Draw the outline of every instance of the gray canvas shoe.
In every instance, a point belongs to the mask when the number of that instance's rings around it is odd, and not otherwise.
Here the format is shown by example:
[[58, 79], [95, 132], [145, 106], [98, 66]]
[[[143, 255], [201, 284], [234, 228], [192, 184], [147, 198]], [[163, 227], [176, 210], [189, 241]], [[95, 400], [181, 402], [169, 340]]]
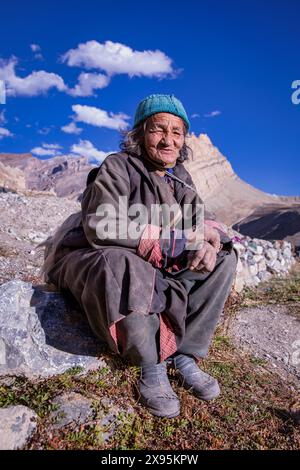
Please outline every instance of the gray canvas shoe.
[[157, 364], [141, 367], [141, 376], [139, 382], [140, 400], [148, 409], [155, 416], [172, 418], [179, 415], [180, 411], [180, 403], [176, 394], [172, 389], [167, 375], [166, 364], [165, 362]]
[[211, 376], [200, 369], [197, 365], [195, 361], [192, 357], [180, 354], [173, 358], [174, 366], [179, 375], [182, 380], [182, 383], [184, 387], [192, 391], [194, 395], [203, 400], [211, 400], [217, 398], [220, 394], [220, 388], [217, 380]]

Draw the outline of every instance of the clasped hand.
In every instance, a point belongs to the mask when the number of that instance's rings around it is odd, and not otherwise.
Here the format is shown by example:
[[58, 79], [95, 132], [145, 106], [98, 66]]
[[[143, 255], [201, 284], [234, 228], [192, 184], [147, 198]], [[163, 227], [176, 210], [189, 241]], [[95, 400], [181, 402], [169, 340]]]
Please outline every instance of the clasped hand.
[[204, 225], [204, 241], [202, 246], [199, 250], [195, 250], [191, 251], [188, 257], [188, 266], [191, 271], [204, 271], [212, 272], [215, 267], [217, 258], [217, 254], [221, 247], [220, 239], [220, 235], [218, 231], [211, 227]]

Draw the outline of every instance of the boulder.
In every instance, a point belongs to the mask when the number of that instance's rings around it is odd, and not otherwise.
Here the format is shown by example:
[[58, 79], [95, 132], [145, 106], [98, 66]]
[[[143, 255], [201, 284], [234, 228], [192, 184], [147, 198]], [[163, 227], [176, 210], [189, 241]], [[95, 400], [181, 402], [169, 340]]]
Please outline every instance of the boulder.
[[261, 270], [263, 271], [260, 271], [257, 275], [259, 279], [263, 282], [269, 281], [272, 277], [272, 274], [269, 272], [265, 270]]
[[85, 397], [78, 393], [70, 392], [56, 397], [52, 402], [53, 405], [56, 405], [57, 409], [51, 413], [50, 418], [53, 423], [53, 428], [61, 428], [74, 422], [78, 425], [83, 424], [90, 418], [92, 417], [94, 413], [92, 404], [92, 400]]
[[34, 411], [22, 405], [0, 408], [0, 450], [13, 450], [22, 449], [35, 430], [36, 428], [36, 421], [38, 417]]
[[265, 256], [266, 254], [266, 258], [270, 260], [276, 260], [277, 258], [278, 253], [276, 249], [272, 248], [271, 248], [267, 250]]
[[66, 426], [83, 426], [95, 424], [95, 429], [101, 441], [104, 442], [108, 441], [120, 423], [119, 415], [130, 414], [134, 413], [133, 409], [129, 406], [125, 409], [123, 409], [113, 403], [111, 399], [107, 398], [103, 398], [95, 402], [91, 399], [85, 397], [79, 393], [67, 392], [55, 398], [52, 402], [53, 405], [56, 405], [57, 409], [51, 413], [49, 418], [50, 428], [57, 429], [61, 429]]
[[29, 378], [49, 376], [62, 373], [68, 369], [80, 366], [86, 371], [107, 365], [99, 357], [103, 349], [103, 345], [90, 329], [85, 317], [74, 302], [61, 294], [52, 290], [47, 286], [35, 286], [19, 280], [14, 280], [0, 286], [0, 375], [24, 375]]

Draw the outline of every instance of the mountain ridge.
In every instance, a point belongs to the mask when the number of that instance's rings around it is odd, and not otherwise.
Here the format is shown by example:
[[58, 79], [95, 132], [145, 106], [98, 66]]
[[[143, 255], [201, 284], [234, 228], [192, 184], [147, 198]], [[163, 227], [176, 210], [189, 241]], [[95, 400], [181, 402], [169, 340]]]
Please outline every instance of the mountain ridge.
[[[270, 214], [289, 209], [293, 211], [292, 222], [295, 214], [300, 213], [300, 196], [289, 196], [269, 194], [251, 185], [239, 177], [234, 171], [230, 162], [211, 141], [206, 134], [195, 135], [190, 133], [187, 137], [187, 144], [192, 150], [192, 156], [184, 165], [190, 173], [198, 191], [208, 210], [214, 214], [216, 218], [230, 226], [242, 227], [246, 230], [250, 227], [251, 236], [255, 235], [252, 230], [260, 230], [257, 223], [253, 226], [253, 222], [263, 214], [265, 225], [265, 217], [275, 220]], [[14, 154], [6, 153], [0, 153], [0, 185], [8, 189], [21, 190], [49, 191], [58, 196], [77, 199], [84, 190], [88, 173], [95, 165], [91, 164], [86, 156], [72, 156], [64, 155], [41, 160], [29, 153]]]

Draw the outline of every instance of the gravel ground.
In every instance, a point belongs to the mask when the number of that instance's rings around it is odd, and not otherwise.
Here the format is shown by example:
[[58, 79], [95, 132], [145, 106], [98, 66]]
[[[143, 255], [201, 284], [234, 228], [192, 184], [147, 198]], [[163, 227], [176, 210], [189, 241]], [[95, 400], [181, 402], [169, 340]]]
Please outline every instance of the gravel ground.
[[73, 200], [65, 198], [59, 198], [54, 195], [33, 192], [26, 195], [9, 192], [5, 193], [0, 193], [0, 285], [12, 279], [19, 279], [37, 284], [41, 282], [39, 275], [41, 263], [41, 259], [36, 256], [36, 249], [37, 245], [51, 235], [60, 224], [64, 220], [72, 213], [80, 210], [80, 204]]
[[255, 357], [266, 360], [274, 370], [280, 374], [282, 378], [288, 381], [292, 380], [298, 387], [300, 384], [300, 322], [298, 318], [292, 314], [289, 306], [283, 305], [264, 305], [266, 306], [252, 307], [241, 309], [230, 323], [228, 331], [229, 335], [233, 338], [234, 343], [246, 351], [252, 353]]

